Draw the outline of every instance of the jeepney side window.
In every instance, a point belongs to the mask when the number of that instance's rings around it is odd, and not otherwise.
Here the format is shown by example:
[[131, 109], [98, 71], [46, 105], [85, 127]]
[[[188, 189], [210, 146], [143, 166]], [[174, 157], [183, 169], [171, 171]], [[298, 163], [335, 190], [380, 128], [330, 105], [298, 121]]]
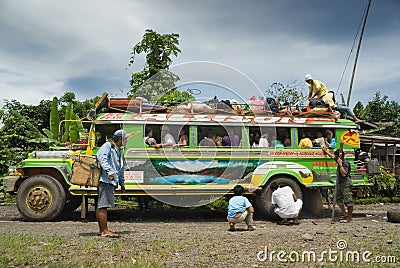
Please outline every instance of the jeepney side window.
[[121, 129], [122, 129], [122, 126], [118, 125], [102, 125], [98, 124], [100, 125], [96, 125], [96, 146], [100, 147], [101, 146], [106, 142], [114, 137], [113, 136], [113, 135], [116, 130]]
[[241, 127], [226, 126], [224, 129], [225, 135], [222, 136], [222, 146], [227, 147], [241, 147], [242, 141], [242, 134]]
[[150, 146], [151, 145], [153, 145], [161, 143], [161, 126], [163, 125], [153, 124], [146, 124], [145, 126], [144, 124], [143, 139], [144, 143], [145, 143]]
[[273, 136], [271, 142], [272, 147], [278, 148], [291, 147], [290, 132], [290, 128], [284, 127], [278, 127], [280, 128], [276, 128], [276, 134], [273, 134]]
[[313, 148], [313, 142], [312, 144], [313, 138], [313, 136], [315, 132], [315, 129], [305, 128], [298, 128], [298, 138], [297, 143], [299, 148], [303, 149], [304, 148]]
[[271, 143], [272, 139], [275, 135], [275, 128], [271, 127], [260, 127], [256, 126], [258, 127], [250, 127], [249, 130], [249, 137], [250, 147], [253, 148], [266, 148], [271, 147]]
[[[179, 143], [181, 139], [182, 139], [180, 133], [182, 129], [184, 133], [184, 134], [188, 140], [189, 130], [189, 126], [186, 126], [188, 125], [182, 127], [177, 125], [171, 125], [163, 124], [165, 125], [157, 124], [145, 124], [144, 129], [143, 134], [144, 132], [143, 141], [148, 145], [153, 145], [163, 143], [162, 130], [163, 126], [168, 126], [169, 133], [172, 135], [177, 145]], [[186, 146], [190, 146], [188, 142]]]
[[177, 140], [176, 140], [179, 147], [189, 147], [189, 127], [188, 125], [184, 125], [186, 126], [178, 127], [177, 130]]
[[[327, 145], [325, 141], [329, 143], [330, 143], [330, 148], [335, 148], [337, 142], [336, 137], [336, 133], [335, 129], [309, 128], [299, 128], [298, 131], [298, 147], [301, 148], [321, 148], [321, 146], [323, 146]], [[309, 142], [310, 141], [306, 141], [306, 138], [310, 139], [312, 143], [312, 147], [308, 146]]]
[[227, 132], [224, 127], [220, 126], [198, 126], [197, 129], [198, 133], [197, 134], [199, 147], [221, 147], [223, 146], [222, 141], [222, 137], [226, 136]]

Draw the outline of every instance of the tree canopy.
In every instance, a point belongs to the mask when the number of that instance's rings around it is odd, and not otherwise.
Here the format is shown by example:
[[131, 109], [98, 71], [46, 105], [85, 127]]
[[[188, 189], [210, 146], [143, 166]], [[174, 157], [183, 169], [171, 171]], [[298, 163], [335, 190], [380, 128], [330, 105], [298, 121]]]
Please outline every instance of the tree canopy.
[[307, 100], [306, 96], [302, 87], [296, 80], [292, 82], [285, 85], [279, 82], [276, 82], [270, 85], [266, 90], [266, 96], [271, 97], [277, 100], [281, 103], [287, 105], [293, 106], [298, 105], [302, 105]]
[[396, 101], [392, 101], [388, 100], [388, 96], [381, 97], [380, 92], [377, 92], [372, 100], [364, 107], [360, 101], [356, 103], [353, 111], [358, 118], [371, 122], [378, 123], [391, 123], [384, 129], [374, 132], [377, 134], [394, 137], [400, 138], [400, 125], [399, 121], [400, 117], [400, 105]]
[[137, 55], [144, 53], [146, 58], [146, 62], [142, 71], [133, 73], [130, 81], [131, 89], [129, 93], [129, 97], [143, 97], [149, 100], [149, 101], [161, 104], [171, 103], [177, 100], [182, 101], [187, 101], [195, 99], [189, 92], [181, 92], [176, 89], [175, 84], [179, 79], [179, 77], [173, 73], [169, 71], [169, 67], [172, 62], [172, 56], [177, 57], [181, 51], [179, 47], [179, 34], [174, 33], [168, 34], [160, 34], [151, 29], [147, 29], [141, 40], [133, 48], [131, 54], [129, 66], [133, 64]]

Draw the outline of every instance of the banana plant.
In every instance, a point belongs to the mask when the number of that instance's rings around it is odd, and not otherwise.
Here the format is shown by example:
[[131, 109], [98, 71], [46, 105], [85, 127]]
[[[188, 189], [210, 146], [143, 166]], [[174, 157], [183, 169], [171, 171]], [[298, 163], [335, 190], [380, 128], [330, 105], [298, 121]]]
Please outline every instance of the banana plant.
[[52, 134], [52, 136], [50, 136], [47, 134], [45, 134], [49, 137], [51, 137], [54, 139], [58, 139], [59, 131], [59, 124], [60, 122], [58, 110], [58, 101], [57, 97], [54, 97], [52, 103], [52, 108], [50, 114], [50, 130]]

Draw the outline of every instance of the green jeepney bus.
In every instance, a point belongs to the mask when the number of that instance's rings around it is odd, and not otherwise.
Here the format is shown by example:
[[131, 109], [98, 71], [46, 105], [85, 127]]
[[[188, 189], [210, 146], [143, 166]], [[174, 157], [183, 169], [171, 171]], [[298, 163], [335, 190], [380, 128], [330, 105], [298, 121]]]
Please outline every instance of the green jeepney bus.
[[[21, 215], [28, 221], [45, 221], [54, 219], [65, 211], [75, 210], [86, 197], [96, 197], [97, 193], [96, 187], [72, 184], [73, 165], [79, 155], [95, 155], [99, 147], [110, 138], [117, 129], [123, 129], [131, 135], [124, 150], [126, 163], [125, 176], [126, 195], [135, 196], [150, 196], [164, 202], [177, 206], [196, 206], [223, 196], [230, 196], [235, 185], [240, 184], [245, 187], [246, 193], [253, 198], [257, 212], [270, 218], [275, 216], [271, 203], [270, 182], [275, 181], [282, 185], [289, 185], [294, 191], [298, 198], [303, 199], [305, 208], [316, 214], [324, 212], [319, 189], [334, 187], [336, 174], [336, 163], [324, 154], [320, 147], [300, 148], [298, 145], [303, 134], [313, 140], [320, 134], [325, 135], [327, 131], [332, 133], [336, 143], [330, 150], [337, 150], [342, 142], [345, 156], [352, 164], [351, 178], [355, 187], [368, 186], [368, 175], [379, 173], [378, 162], [359, 152], [360, 144], [357, 124], [352, 121], [328, 116], [314, 116], [307, 114], [300, 116], [289, 116], [270, 113], [244, 114], [225, 113], [218, 110], [197, 111], [177, 109], [169, 111], [159, 110], [118, 112], [109, 109], [99, 114], [90, 122], [89, 142], [83, 146], [73, 146], [65, 150], [32, 152], [29, 156], [15, 172], [6, 178], [6, 191], [17, 195], [17, 205]], [[156, 148], [145, 143], [145, 136], [150, 128], [157, 144], [161, 144], [166, 129], [176, 140], [176, 145]], [[263, 136], [268, 142], [269, 147], [258, 147], [257, 138]], [[187, 135], [187, 145], [179, 144], [179, 133]], [[122, 194], [117, 187], [116, 195]]]

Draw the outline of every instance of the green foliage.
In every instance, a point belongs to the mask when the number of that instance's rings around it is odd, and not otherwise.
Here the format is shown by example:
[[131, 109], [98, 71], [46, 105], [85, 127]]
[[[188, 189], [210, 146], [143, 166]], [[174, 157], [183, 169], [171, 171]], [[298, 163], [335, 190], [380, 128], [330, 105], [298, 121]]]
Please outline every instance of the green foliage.
[[392, 124], [383, 129], [374, 133], [380, 135], [395, 137], [400, 138], [400, 125], [399, 121], [400, 115], [400, 104], [394, 101], [389, 101], [387, 96], [381, 97], [380, 92], [377, 92], [372, 100], [368, 102], [368, 103], [364, 109], [361, 104], [357, 103], [356, 107], [354, 109], [356, 116], [362, 119], [379, 124], [383, 122], [391, 122]]
[[172, 62], [171, 56], [173, 55], [176, 57], [181, 51], [178, 46], [179, 46], [179, 34], [171, 33], [173, 34], [159, 34], [153, 30], [147, 29], [144, 34], [141, 41], [136, 44], [132, 49], [130, 61], [129, 65], [133, 64], [137, 54], [146, 53], [146, 63], [149, 67], [149, 72], [151, 76], [155, 74], [160, 70], [167, 69]]
[[372, 100], [368, 102], [367, 106], [370, 107], [370, 110], [366, 117], [367, 120], [373, 122], [388, 122], [393, 121], [398, 119], [399, 113], [399, 104], [394, 101], [388, 101], [388, 97], [387, 96], [381, 97], [379, 92], [377, 92]]
[[179, 34], [160, 34], [148, 28], [140, 41], [132, 49], [129, 67], [133, 64], [137, 55], [143, 53], [146, 55], [146, 63], [142, 71], [134, 73], [130, 81], [131, 89], [128, 97], [143, 97], [152, 102], [163, 103], [168, 103], [168, 99], [174, 102], [182, 102], [192, 100], [195, 98], [188, 92], [180, 92], [176, 90], [175, 83], [179, 80], [178, 76], [167, 70], [172, 62], [172, 56], [177, 57], [181, 51], [179, 48]]
[[70, 137], [70, 128], [71, 122], [68, 120], [71, 120], [71, 116], [73, 112], [73, 103], [71, 102], [69, 102], [67, 106], [66, 112], [65, 115], [65, 120], [66, 120], [64, 124], [64, 132], [62, 138], [62, 142], [64, 143], [68, 141], [69, 141]]
[[[26, 116], [25, 113], [29, 115], [28, 111], [33, 112], [34, 108], [30, 106], [23, 105], [15, 101], [10, 102], [6, 101], [4, 112], [1, 116], [3, 125], [0, 130], [0, 134], [2, 138], [0, 141], [0, 174], [5, 174], [10, 166], [15, 166], [27, 157], [28, 152], [38, 149], [43, 150], [48, 149], [48, 144], [46, 143], [38, 142], [39, 139], [48, 139], [45, 135], [44, 136], [33, 123], [38, 121], [31, 119], [36, 118], [36, 114], [31, 114], [33, 117]], [[43, 109], [38, 109], [39, 113]]]
[[184, 102], [193, 101], [195, 100], [194, 96], [192, 95], [190, 90], [188, 91], [180, 92], [180, 91], [176, 89], [172, 89], [162, 96], [156, 103], [161, 105], [168, 106], [175, 106]]
[[[169, 99], [168, 95], [170, 95], [171, 91], [175, 89], [175, 82], [180, 79], [173, 73], [166, 70], [161, 70], [156, 74], [150, 77], [145, 77], [145, 80], [139, 80], [143, 78], [141, 74], [136, 86], [134, 86], [129, 97], [143, 97], [150, 101], [154, 103], [159, 102], [161, 98]], [[133, 74], [133, 78], [134, 80], [137, 74]], [[147, 72], [145, 70], [141, 72]]]
[[224, 196], [202, 206], [203, 207], [208, 209], [224, 211], [227, 210], [228, 204], [228, 202]]
[[52, 106], [50, 114], [50, 130], [52, 134], [52, 137], [50, 138], [57, 139], [58, 139], [59, 131], [59, 122], [60, 122], [58, 110], [58, 101], [57, 97], [54, 97], [52, 102]]
[[393, 174], [389, 173], [382, 168], [381, 169], [381, 175], [376, 175], [372, 176], [369, 180], [373, 184], [365, 194], [367, 196], [372, 197], [370, 196], [379, 197], [394, 197], [397, 195], [396, 190], [396, 179], [395, 174]]
[[361, 119], [365, 119], [365, 117], [366, 115], [364, 106], [359, 100], [354, 107], [353, 109], [353, 113], [357, 116], [357, 118]]
[[[79, 137], [78, 126], [78, 122], [72, 121], [74, 122], [70, 122], [69, 127], [69, 131], [70, 137], [69, 141], [73, 143], [77, 143], [79, 141], [80, 135]], [[70, 115], [71, 120], [76, 120], [77, 118], [77, 117], [72, 110], [71, 113], [71, 117]]]
[[301, 85], [296, 81], [293, 82], [285, 85], [281, 83], [277, 82], [274, 83], [270, 85], [268, 89], [266, 89], [266, 95], [267, 97], [271, 97], [278, 100], [281, 104], [293, 106], [298, 105], [303, 105], [307, 99], [307, 97], [304, 93], [304, 91]]
[[2, 115], [0, 115], [3, 120], [10, 115], [9, 111], [16, 111], [22, 116], [29, 119], [29, 123], [30, 122], [39, 129], [45, 128], [49, 128], [50, 122], [49, 116], [51, 107], [51, 101], [47, 100], [41, 100], [38, 106], [22, 104], [16, 100], [4, 100], [4, 106], [2, 107], [3, 111]]
[[61, 120], [67, 119], [65, 117], [68, 104], [71, 103], [73, 104], [73, 109], [74, 113], [79, 117], [77, 118], [85, 118], [87, 114], [88, 111], [93, 108], [95, 104], [100, 97], [98, 96], [92, 99], [86, 100], [82, 102], [77, 100], [75, 94], [71, 92], [66, 92], [63, 96], [59, 98], [59, 103], [60, 107], [59, 111], [60, 119]]
[[[58, 134], [54, 137], [53, 131], [56, 125], [58, 130], [58, 125], [57, 121], [64, 118], [57, 119], [57, 114], [56, 110], [57, 102], [53, 97], [53, 101], [47, 100], [42, 100], [38, 106], [22, 104], [14, 99], [10, 101], [6, 100], [4, 105], [0, 111], [0, 120], [2, 123], [0, 130], [1, 139], [0, 140], [0, 175], [6, 173], [9, 167], [18, 165], [21, 161], [27, 157], [28, 153], [34, 150], [48, 150], [50, 145], [57, 143], [57, 138]], [[71, 102], [70, 112], [73, 108], [73, 119], [85, 117], [88, 110], [92, 108], [99, 98], [99, 97], [81, 102], [75, 100], [75, 94], [67, 91], [60, 99], [59, 105], [61, 105], [60, 114], [65, 117], [68, 104], [67, 101]], [[77, 123], [77, 134], [73, 136], [74, 140], [79, 139], [80, 135], [84, 133], [84, 129], [82, 123]]]

